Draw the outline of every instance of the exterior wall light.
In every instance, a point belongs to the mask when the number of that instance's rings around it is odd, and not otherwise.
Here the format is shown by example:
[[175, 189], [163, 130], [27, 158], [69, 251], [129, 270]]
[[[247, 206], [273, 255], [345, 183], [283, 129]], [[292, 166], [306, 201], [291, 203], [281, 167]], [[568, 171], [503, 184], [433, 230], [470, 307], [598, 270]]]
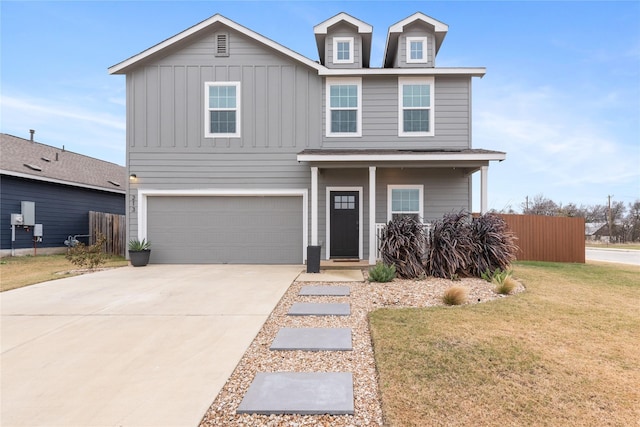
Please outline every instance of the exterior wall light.
[[135, 181], [137, 179], [137, 175], [135, 174], [130, 174], [129, 177], [130, 181]]

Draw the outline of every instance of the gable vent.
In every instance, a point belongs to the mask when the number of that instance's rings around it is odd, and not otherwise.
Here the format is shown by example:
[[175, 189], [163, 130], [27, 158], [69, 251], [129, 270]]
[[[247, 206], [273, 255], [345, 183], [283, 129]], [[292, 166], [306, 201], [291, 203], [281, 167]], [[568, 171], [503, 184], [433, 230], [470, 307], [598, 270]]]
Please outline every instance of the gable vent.
[[226, 33], [217, 33], [215, 37], [215, 44], [216, 42], [215, 51], [215, 56], [229, 56], [229, 35]]

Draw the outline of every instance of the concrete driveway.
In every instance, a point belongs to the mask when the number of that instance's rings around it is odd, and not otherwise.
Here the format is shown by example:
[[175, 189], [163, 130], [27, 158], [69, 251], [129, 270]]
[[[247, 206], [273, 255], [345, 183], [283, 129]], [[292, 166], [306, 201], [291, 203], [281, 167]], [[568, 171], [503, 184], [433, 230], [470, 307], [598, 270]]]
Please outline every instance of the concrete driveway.
[[142, 268], [127, 267], [44, 283], [0, 294], [2, 320], [1, 331], [1, 426], [196, 426], [281, 297], [304, 267], [300, 266], [179, 265], [149, 265]]

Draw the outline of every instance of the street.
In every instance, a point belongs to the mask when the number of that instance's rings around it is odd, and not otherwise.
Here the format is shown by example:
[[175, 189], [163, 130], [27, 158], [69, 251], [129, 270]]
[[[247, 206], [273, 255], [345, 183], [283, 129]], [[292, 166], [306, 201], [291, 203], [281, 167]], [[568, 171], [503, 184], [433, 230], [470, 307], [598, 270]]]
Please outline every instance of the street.
[[591, 261], [600, 261], [618, 263], [636, 265], [640, 265], [640, 250], [613, 249], [589, 248], [586, 248], [586, 260]]

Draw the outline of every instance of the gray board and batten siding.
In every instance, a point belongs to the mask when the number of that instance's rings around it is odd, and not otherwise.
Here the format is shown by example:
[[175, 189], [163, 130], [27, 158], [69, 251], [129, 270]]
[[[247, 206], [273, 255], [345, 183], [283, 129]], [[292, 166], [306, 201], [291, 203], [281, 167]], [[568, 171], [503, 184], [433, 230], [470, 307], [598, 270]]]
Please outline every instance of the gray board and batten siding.
[[[139, 189], [175, 190], [236, 189], [264, 190], [309, 189], [311, 185], [309, 165], [297, 161], [296, 155], [306, 149], [465, 149], [471, 147], [471, 75], [435, 75], [435, 136], [414, 138], [398, 137], [398, 75], [362, 75], [362, 137], [325, 137], [325, 77], [319, 76], [317, 70], [219, 22], [141, 61], [127, 72], [127, 151], [129, 170], [140, 178], [131, 184], [132, 196]], [[208, 223], [199, 228], [181, 224], [180, 220], [194, 223], [193, 219], [171, 218], [175, 203], [198, 217], [200, 208], [215, 202], [213, 196], [193, 199], [149, 196], [147, 225], [148, 236], [154, 245], [154, 262], [164, 262], [163, 247], [176, 263], [181, 250], [188, 248], [190, 240], [183, 237], [170, 249], [172, 239], [159, 230], [164, 227], [185, 228], [183, 235], [200, 231], [206, 241], [220, 235], [219, 224]], [[205, 81], [241, 82], [241, 136], [237, 138], [204, 138]], [[453, 206], [470, 207], [470, 178], [461, 171], [439, 168], [431, 171], [423, 169], [425, 214], [436, 216]], [[397, 169], [379, 168], [376, 221], [386, 222], [387, 183], [420, 184], [409, 175], [403, 179]], [[324, 191], [335, 169], [319, 176], [319, 232], [324, 235]], [[367, 168], [361, 168], [352, 173], [362, 177], [361, 183], [342, 181], [334, 185], [344, 186], [355, 185], [364, 187], [362, 205], [368, 209]], [[295, 262], [302, 262], [302, 226], [297, 231], [284, 233], [299, 240], [293, 246], [296, 253], [282, 256]], [[228, 56], [215, 56], [217, 34], [228, 34]], [[129, 237], [138, 234], [138, 214], [133, 206], [128, 206]], [[249, 197], [247, 210], [264, 209], [257, 197]], [[216, 239], [219, 248], [243, 238]], [[194, 260], [181, 262], [214, 262], [211, 253]], [[289, 197], [290, 203], [297, 205], [306, 198]], [[356, 35], [356, 51], [361, 48], [361, 39]], [[364, 258], [368, 256], [368, 242], [364, 242]], [[226, 263], [243, 258], [230, 255]], [[363, 227], [368, 227], [368, 214], [365, 212]], [[299, 223], [304, 218], [301, 213], [295, 219]], [[187, 250], [198, 254], [198, 247]], [[280, 262], [275, 255], [269, 262]], [[275, 210], [265, 214], [273, 217]], [[331, 36], [325, 42], [332, 45]]]
[[[304, 149], [319, 146], [321, 135], [321, 80], [316, 71], [231, 29], [222, 27], [229, 36], [229, 57], [212, 56], [218, 26], [190, 43], [156, 61], [135, 69], [127, 76], [128, 129], [128, 156], [130, 171], [140, 177], [137, 184], [142, 188], [169, 189], [305, 189], [310, 187], [309, 167], [296, 161], [296, 154]], [[241, 81], [241, 138], [204, 138], [204, 84], [209, 81]], [[137, 214], [129, 214], [130, 235], [137, 234]], [[302, 237], [295, 246], [296, 254], [291, 261], [302, 262]], [[303, 199], [294, 196], [295, 204]], [[296, 232], [302, 234], [302, 226]]]

